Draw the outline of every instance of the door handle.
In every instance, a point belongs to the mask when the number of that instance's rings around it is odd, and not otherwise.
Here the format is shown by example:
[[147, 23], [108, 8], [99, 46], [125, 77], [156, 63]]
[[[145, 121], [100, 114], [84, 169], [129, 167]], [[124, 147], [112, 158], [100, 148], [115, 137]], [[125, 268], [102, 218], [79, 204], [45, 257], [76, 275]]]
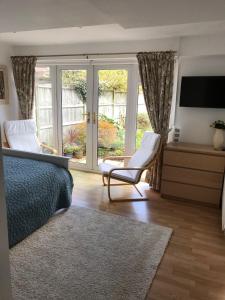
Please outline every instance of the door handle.
[[90, 112], [88, 112], [86, 113], [81, 114], [84, 116], [87, 116], [87, 123], [90, 123]]

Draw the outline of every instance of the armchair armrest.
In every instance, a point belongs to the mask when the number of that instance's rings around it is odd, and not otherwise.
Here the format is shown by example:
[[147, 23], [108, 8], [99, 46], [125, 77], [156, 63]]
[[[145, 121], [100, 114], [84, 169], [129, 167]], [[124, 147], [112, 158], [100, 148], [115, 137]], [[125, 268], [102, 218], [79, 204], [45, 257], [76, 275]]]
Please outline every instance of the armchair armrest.
[[52, 147], [49, 146], [45, 144], [41, 143], [41, 147], [46, 149], [47, 150], [51, 153], [55, 155], [59, 152], [58, 151]]
[[[141, 172], [140, 175], [141, 177], [142, 172], [146, 170], [149, 168], [147, 167], [140, 168], [136, 167], [138, 168], [132, 167], [128, 167], [122, 168], [124, 167], [120, 167], [118, 168], [114, 168], [110, 170], [107, 177], [108, 179], [108, 188], [110, 185], [111, 178], [117, 179], [117, 176], [113, 177], [113, 172], [119, 170], [132, 170], [130, 171], [134, 170], [139, 171]], [[125, 180], [121, 180], [126, 182], [134, 183], [134, 181], [127, 179]], [[137, 182], [136, 180], [135, 183], [136, 183], [140, 180], [140, 176]], [[121, 178], [119, 179], [120, 181], [121, 179]]]
[[103, 160], [104, 163], [106, 160], [122, 160], [133, 157], [131, 156], [107, 156], [109, 157], [105, 157]]
[[121, 170], [137, 170], [141, 171], [148, 170], [149, 167], [137, 168], [139, 167], [134, 168], [136, 167], [123, 167], [119, 168], [114, 168], [109, 171], [109, 175], [107, 176], [111, 177], [112, 173], [114, 172], [112, 171]]
[[131, 170], [131, 171], [133, 170], [142, 171], [142, 172], [146, 170], [148, 170], [153, 166], [154, 162], [154, 160], [153, 160], [145, 167], [116, 167], [110, 170], [108, 174], [109, 182], [113, 172], [117, 170]]

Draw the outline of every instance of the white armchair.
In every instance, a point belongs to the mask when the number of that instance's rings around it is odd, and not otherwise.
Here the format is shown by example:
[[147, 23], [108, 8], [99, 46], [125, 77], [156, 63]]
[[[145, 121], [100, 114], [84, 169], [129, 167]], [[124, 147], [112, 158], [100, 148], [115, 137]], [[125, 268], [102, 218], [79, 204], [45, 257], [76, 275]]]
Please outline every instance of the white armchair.
[[39, 143], [36, 133], [36, 124], [34, 120], [30, 119], [31, 120], [21, 120], [5, 121], [4, 124], [4, 130], [7, 141], [8, 146], [12, 149], [30, 152], [37, 153], [44, 153], [57, 154], [57, 150], [44, 144]]
[[[116, 156], [106, 157], [99, 167], [102, 174], [103, 184], [108, 186], [108, 196], [110, 201], [114, 201], [111, 197], [110, 189], [111, 185], [111, 179], [114, 179], [133, 185], [140, 194], [141, 198], [135, 199], [125, 199], [128, 200], [149, 200], [143, 196], [136, 186], [136, 185], [140, 180], [142, 174], [144, 170], [149, 170], [154, 163], [157, 156], [159, 152], [160, 144], [160, 135], [152, 132], [145, 132], [142, 141], [140, 149], [137, 150], [133, 156]], [[111, 160], [122, 160], [130, 158], [126, 167], [117, 167], [104, 161]], [[107, 178], [107, 184], [105, 182], [105, 178]]]

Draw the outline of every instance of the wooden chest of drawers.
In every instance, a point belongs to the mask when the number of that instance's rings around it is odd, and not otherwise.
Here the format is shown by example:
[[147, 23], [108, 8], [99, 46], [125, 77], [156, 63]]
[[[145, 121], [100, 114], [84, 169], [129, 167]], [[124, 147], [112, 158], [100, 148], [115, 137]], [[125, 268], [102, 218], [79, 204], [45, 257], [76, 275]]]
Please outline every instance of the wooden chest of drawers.
[[175, 144], [171, 143], [166, 146], [164, 153], [162, 179], [161, 195], [165, 198], [190, 200], [209, 205], [219, 207], [222, 193], [224, 172], [225, 168], [225, 151], [216, 151], [211, 146], [192, 144], [180, 143]]

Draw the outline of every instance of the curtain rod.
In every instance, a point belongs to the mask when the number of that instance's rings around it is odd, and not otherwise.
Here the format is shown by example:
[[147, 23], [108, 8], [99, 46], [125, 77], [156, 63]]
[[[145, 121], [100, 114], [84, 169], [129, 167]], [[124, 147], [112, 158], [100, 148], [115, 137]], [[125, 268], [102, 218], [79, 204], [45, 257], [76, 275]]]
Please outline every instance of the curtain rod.
[[[56, 57], [64, 57], [79, 56], [83, 56], [87, 58], [88, 60], [89, 56], [102, 56], [111, 55], [109, 56], [116, 55], [136, 55], [140, 52], [118, 52], [112, 53], [112, 52], [110, 53], [91, 53], [73, 54], [57, 54], [41, 55], [37, 55], [37, 58]], [[162, 51], [165, 52], [172, 52], [176, 53], [176, 51]], [[154, 52], [160, 52], [158, 51], [151, 51]], [[145, 52], [144, 50], [143, 52]]]
[[55, 54], [45, 55], [37, 55], [38, 58], [45, 57], [63, 57], [80, 56], [85, 56], [87, 58], [90, 56], [95, 56], [112, 55], [135, 55], [138, 53], [136, 52], [122, 52], [118, 53], [89, 53], [85, 54], [87, 53], [77, 54], [57, 54], [53, 55]]

